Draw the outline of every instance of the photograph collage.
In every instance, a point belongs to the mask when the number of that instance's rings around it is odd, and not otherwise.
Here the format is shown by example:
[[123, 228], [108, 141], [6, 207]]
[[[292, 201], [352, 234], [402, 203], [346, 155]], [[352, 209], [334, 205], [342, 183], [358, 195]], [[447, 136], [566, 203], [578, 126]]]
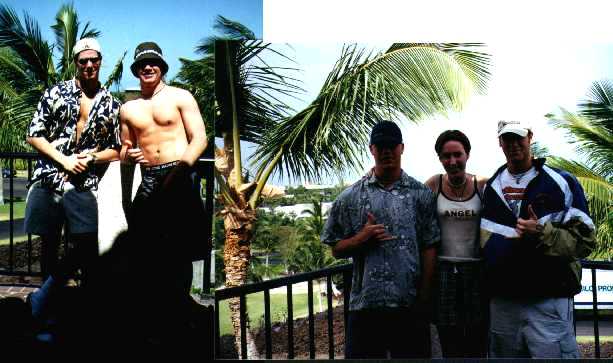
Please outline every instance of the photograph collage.
[[[0, 0], [0, 349], [23, 357], [96, 358], [117, 356], [216, 360], [377, 360], [613, 359], [613, 33], [589, 38], [603, 27], [606, 11], [590, 13], [570, 7], [525, 15], [524, 30], [500, 32], [523, 7], [479, 13], [440, 1], [427, 5], [385, 0], [378, 5], [348, 0], [180, 0], [172, 1]], [[585, 20], [576, 38], [567, 30], [572, 18]]]

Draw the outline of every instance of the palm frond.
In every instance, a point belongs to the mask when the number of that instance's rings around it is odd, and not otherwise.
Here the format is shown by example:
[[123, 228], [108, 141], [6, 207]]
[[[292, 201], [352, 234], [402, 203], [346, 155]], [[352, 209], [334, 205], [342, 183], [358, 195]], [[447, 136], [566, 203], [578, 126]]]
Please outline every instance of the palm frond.
[[121, 57], [117, 62], [113, 68], [113, 69], [109, 75], [104, 85], [106, 88], [110, 88], [113, 84], [118, 84], [121, 80], [123, 73], [123, 62], [128, 51], [124, 51], [123, 55]]
[[72, 50], [77, 40], [77, 36], [79, 25], [78, 16], [73, 4], [69, 3], [61, 6], [56, 15], [55, 19], [56, 23], [50, 27], [54, 30], [56, 45], [61, 55], [56, 67], [58, 71], [62, 76], [62, 79], [68, 79], [74, 72], [74, 65], [71, 70], [72, 60]]
[[597, 173], [601, 174], [608, 178], [613, 176], [610, 166], [613, 160], [613, 135], [603, 126], [596, 125], [586, 118], [567, 111], [561, 107], [559, 116], [553, 115], [549, 117], [550, 124], [557, 128], [567, 131], [567, 140], [572, 144], [576, 144], [576, 149], [579, 154], [584, 155], [589, 162], [589, 167], [595, 169]]
[[79, 39], [88, 38], [96, 38], [100, 37], [102, 33], [99, 30], [95, 29], [89, 29], [90, 25], [91, 25], [89, 21], [85, 24], [85, 25], [79, 37]]
[[324, 84], [318, 96], [311, 104], [294, 116], [282, 120], [275, 129], [271, 131], [253, 156], [258, 164], [268, 164], [280, 149], [284, 150], [277, 172], [282, 176], [294, 179], [320, 180], [323, 175], [332, 175], [336, 170], [361, 169], [362, 152], [367, 144], [367, 136], [373, 124], [383, 119], [396, 119], [400, 114], [414, 122], [437, 114], [445, 116], [449, 110], [461, 110], [475, 90], [481, 92], [489, 75], [487, 69], [490, 60], [487, 55], [456, 46], [431, 46], [427, 44], [397, 44], [384, 53], [372, 55], [354, 45], [344, 47], [340, 57]]
[[592, 121], [595, 125], [603, 127], [610, 133], [613, 133], [613, 83], [609, 80], [602, 80], [593, 83], [588, 93], [588, 99], [583, 101], [578, 104], [579, 114], [584, 117]]
[[256, 38], [255, 33], [239, 22], [231, 20], [220, 15], [217, 15], [213, 28], [221, 34], [205, 38], [200, 43], [196, 48], [197, 53], [205, 55], [213, 55], [215, 51], [215, 42], [219, 40], [255, 40]]
[[534, 142], [530, 145], [531, 153], [532, 155], [537, 158], [544, 158], [549, 156], [550, 152], [548, 148], [544, 145], [538, 142]]
[[490, 55], [486, 53], [476, 51], [475, 49], [486, 45], [482, 43], [394, 43], [388, 50], [388, 52], [412, 46], [425, 46], [437, 48], [450, 56], [459, 64], [463, 71], [476, 87], [480, 93], [484, 93], [487, 88], [487, 82], [490, 76], [489, 67], [491, 66]]
[[56, 81], [55, 76], [55, 71], [51, 60], [52, 52], [51, 47], [42, 38], [41, 32], [37, 22], [28, 14], [24, 12], [24, 24], [22, 24], [14, 10], [7, 6], [0, 4], [0, 47], [8, 47], [21, 57], [29, 72], [31, 72], [38, 81], [43, 83], [47, 87]]
[[597, 224], [606, 219], [608, 215], [613, 209], [613, 184], [608, 181], [601, 175], [597, 173], [587, 165], [583, 164], [579, 162], [557, 157], [550, 157], [547, 162], [550, 166], [565, 170], [576, 176], [584, 190], [588, 201], [592, 217]]
[[2, 100], [4, 105], [4, 102], [9, 98], [13, 98], [18, 96], [18, 94], [11, 83], [11, 82], [8, 81], [4, 79], [0, 78], [0, 100]]
[[595, 249], [589, 258], [601, 260], [606, 259], [613, 259], [613, 218], [610, 218], [598, 226], [596, 233], [596, 239], [597, 243]]
[[[270, 45], [259, 41], [230, 41], [228, 46], [233, 47], [231, 65], [239, 76], [234, 79], [236, 92], [236, 106], [237, 112], [240, 116], [238, 120], [240, 132], [240, 140], [260, 144], [265, 141], [264, 136], [278, 120], [288, 117], [292, 109], [282, 98], [287, 97], [296, 97], [304, 90], [298, 85], [299, 81], [289, 75], [297, 69], [287, 67], [283, 68], [269, 66], [262, 58], [262, 53], [268, 53], [269, 57], [281, 54], [277, 52], [272, 52]], [[217, 59], [215, 77], [216, 97], [221, 117], [216, 118], [215, 131], [217, 137], [232, 130], [232, 124], [231, 120], [232, 110], [230, 103], [229, 70], [227, 65]]]

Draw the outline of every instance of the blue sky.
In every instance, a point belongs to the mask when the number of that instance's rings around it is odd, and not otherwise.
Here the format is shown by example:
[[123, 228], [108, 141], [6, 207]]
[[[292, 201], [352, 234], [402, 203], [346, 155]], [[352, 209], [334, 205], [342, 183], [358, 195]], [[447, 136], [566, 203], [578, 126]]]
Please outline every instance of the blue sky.
[[[145, 1], [122, 0], [90, 1], [74, 0], [82, 28], [87, 21], [103, 33], [99, 39], [103, 50], [104, 60], [100, 78], [104, 80], [124, 51], [128, 51], [124, 63], [124, 72], [121, 85], [123, 88], [138, 87], [138, 80], [131, 75], [129, 68], [133, 58], [134, 50], [137, 44], [144, 41], [154, 41], [159, 44], [169, 65], [169, 72], [167, 77], [172, 78], [180, 68], [179, 57], [191, 59], [198, 58], [194, 50], [201, 39], [213, 34], [213, 24], [216, 16], [221, 15], [240, 22], [250, 28], [258, 37], [262, 37], [262, 0], [183, 0], [165, 1], [153, 0]], [[10, 6], [21, 16], [24, 10], [37, 20], [45, 39], [52, 44], [56, 41], [50, 26], [54, 23], [55, 16], [61, 5], [69, 1], [29, 0], [0, 0], [0, 3]]]

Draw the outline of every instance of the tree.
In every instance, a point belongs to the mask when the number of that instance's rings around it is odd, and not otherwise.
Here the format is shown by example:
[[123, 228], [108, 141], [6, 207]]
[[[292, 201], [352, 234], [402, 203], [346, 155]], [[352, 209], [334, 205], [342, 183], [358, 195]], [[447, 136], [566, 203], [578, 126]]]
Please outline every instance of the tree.
[[[0, 4], [0, 150], [6, 152], [33, 151], [25, 141], [26, 130], [34, 113], [37, 104], [45, 89], [58, 81], [70, 79], [75, 75], [75, 66], [72, 60], [72, 50], [77, 40], [86, 37], [99, 37], [101, 32], [90, 27], [90, 22], [86, 23], [79, 35], [80, 24], [77, 13], [72, 4], [66, 4], [61, 6], [55, 18], [56, 22], [52, 27], [55, 34], [55, 44], [50, 44], [42, 38], [38, 23], [25, 11], [22, 22], [14, 10], [6, 5]], [[121, 79], [125, 52], [123, 57], [116, 63], [104, 86], [109, 87]], [[58, 50], [60, 55], [56, 66], [53, 62], [53, 50]], [[0, 175], [0, 191], [4, 181]]]
[[[91, 28], [89, 21], [82, 27], [73, 4], [65, 4], [60, 7], [52, 27], [55, 35], [55, 43], [51, 44], [43, 39], [37, 21], [25, 11], [21, 21], [14, 10], [8, 6], [0, 4], [0, 101], [0, 151], [32, 151], [25, 141], [25, 134], [37, 104], [45, 89], [59, 81], [73, 78], [75, 74], [75, 66], [72, 60], [72, 49], [79, 39], [89, 37], [100, 37], [101, 31]], [[123, 56], [115, 65], [105, 84], [106, 88], [120, 81], [123, 70]], [[53, 63], [53, 50], [60, 54], [56, 64]]]
[[273, 233], [272, 227], [266, 219], [258, 221], [258, 226], [257, 226], [252, 245], [254, 249], [256, 249], [265, 254], [265, 267], [264, 271], [265, 273], [264, 277], [270, 277], [269, 274], [269, 259], [270, 255], [278, 251], [280, 243], [279, 237]]
[[[215, 124], [215, 136], [223, 138], [223, 147], [216, 149], [216, 181], [220, 192], [219, 201], [224, 207], [220, 215], [224, 218], [225, 234], [224, 256], [227, 287], [245, 284], [251, 255], [250, 245], [253, 235], [257, 207], [263, 198], [275, 192], [266, 186], [270, 176], [274, 174], [318, 182], [325, 175], [336, 174], [338, 170], [360, 169], [370, 129], [379, 119], [396, 119], [401, 115], [413, 123], [434, 115], [444, 115], [451, 110], [459, 111], [474, 92], [484, 92], [489, 75], [489, 55], [476, 51], [480, 44], [396, 43], [382, 53], [369, 53], [356, 45], [345, 46], [318, 95], [306, 108], [296, 112], [283, 99], [297, 96], [302, 92], [295, 74], [295, 62], [281, 51], [263, 41], [255, 40], [252, 32], [238, 23], [219, 17], [216, 28], [223, 33], [222, 37], [206, 39], [198, 48], [203, 57], [198, 63], [208, 65], [199, 69], [210, 78], [214, 67], [216, 103], [206, 105], [213, 114], [219, 114]], [[240, 341], [239, 302], [236, 298], [230, 305], [237, 346]], [[250, 168], [244, 168], [241, 140], [256, 145]], [[211, 68], [210, 61], [214, 57], [216, 66]], [[282, 60], [283, 66], [271, 65]]]
[[555, 127], [566, 131], [568, 141], [576, 146], [577, 151], [586, 162], [574, 161], [558, 157], [549, 157], [548, 164], [568, 171], [576, 176], [583, 187], [587, 197], [591, 216], [596, 226], [596, 234], [597, 246], [590, 258], [613, 258], [613, 171], [611, 167], [613, 161], [613, 84], [609, 80], [593, 82], [588, 94], [588, 98], [577, 105], [578, 113], [573, 113], [561, 108], [558, 114], [547, 114], [551, 124]]
[[302, 234], [302, 240], [306, 242], [314, 241], [318, 242], [324, 227], [324, 215], [322, 205], [322, 198], [312, 198], [311, 201], [312, 205], [312, 209], [306, 209], [301, 212], [301, 214], [306, 214], [307, 216], [300, 219], [300, 231]]

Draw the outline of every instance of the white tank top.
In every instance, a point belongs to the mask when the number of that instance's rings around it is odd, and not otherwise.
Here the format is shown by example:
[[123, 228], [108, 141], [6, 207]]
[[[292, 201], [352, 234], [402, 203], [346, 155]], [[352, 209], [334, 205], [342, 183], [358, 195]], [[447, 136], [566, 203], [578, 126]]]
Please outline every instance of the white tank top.
[[441, 246], [439, 252], [439, 259], [453, 262], [476, 261], [480, 260], [479, 255], [479, 247], [478, 240], [480, 224], [480, 214], [482, 207], [481, 198], [478, 188], [476, 177], [474, 177], [474, 191], [471, 197], [466, 200], [460, 201], [451, 200], [445, 195], [442, 189], [442, 175], [440, 175], [439, 182], [439, 190], [437, 194], [437, 211], [439, 223], [441, 231]]

